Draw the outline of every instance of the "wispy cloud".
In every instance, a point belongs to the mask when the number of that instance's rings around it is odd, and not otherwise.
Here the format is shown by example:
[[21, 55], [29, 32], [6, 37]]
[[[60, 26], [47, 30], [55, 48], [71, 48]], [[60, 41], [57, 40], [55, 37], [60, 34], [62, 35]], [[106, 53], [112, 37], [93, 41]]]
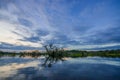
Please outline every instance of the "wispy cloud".
[[[51, 0], [47, 0], [49, 1], [43, 0], [29, 0], [29, 2], [24, 0], [14, 0], [7, 1], [9, 0], [2, 1], [0, 0], [0, 42], [22, 47], [22, 46], [31, 47], [42, 47], [42, 45], [48, 43], [53, 42], [56, 44], [63, 45], [61, 46], [71, 48], [78, 49], [82, 49], [84, 48], [89, 49], [101, 47], [101, 48], [105, 47], [114, 46], [119, 46], [120, 41], [119, 37], [120, 29], [119, 23], [118, 23], [120, 18], [119, 14], [120, 12], [118, 7], [120, 7], [119, 2], [111, 0], [112, 1], [91, 1], [91, 2], [80, 0], [73, 0], [69, 1], [65, 0], [55, 0], [57, 1]], [[82, 44], [82, 47], [78, 46]], [[111, 45], [111, 44], [115, 44], [116, 45]], [[89, 46], [93, 45], [92, 46], [92, 47]]]

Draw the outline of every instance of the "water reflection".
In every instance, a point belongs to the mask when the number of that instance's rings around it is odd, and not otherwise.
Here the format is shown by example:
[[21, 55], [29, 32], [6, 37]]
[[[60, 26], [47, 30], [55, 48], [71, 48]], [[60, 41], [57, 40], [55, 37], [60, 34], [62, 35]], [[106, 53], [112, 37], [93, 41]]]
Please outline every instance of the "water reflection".
[[54, 44], [48, 44], [50, 45], [46, 45], [44, 46], [46, 50], [46, 59], [44, 63], [43, 62], [43, 66], [47, 67], [45, 66], [51, 67], [52, 65], [53, 64], [57, 62], [58, 61], [64, 61], [64, 58], [66, 53], [65, 53], [63, 48], [59, 48], [53, 45]]
[[39, 60], [27, 58], [28, 59], [22, 58], [17, 58], [19, 57], [14, 58], [10, 57], [4, 57], [0, 59], [0, 80], [14, 80], [12, 79], [6, 79], [6, 78], [14, 76], [16, 73], [17, 75], [18, 70], [22, 68], [33, 67], [37, 67], [40, 63], [40, 61]]
[[[120, 71], [120, 58], [105, 58], [95, 57], [79, 58], [73, 59], [75, 58], [71, 58], [66, 61], [63, 62], [59, 61], [50, 68], [46, 67], [43, 67], [42, 65], [46, 59], [43, 57], [41, 57], [36, 59], [30, 58], [7, 58], [7, 60], [4, 58], [0, 59], [0, 80], [75, 80], [73, 79], [78, 80], [120, 80], [120, 75], [119, 77]], [[2, 63], [7, 63], [8, 60], [9, 62], [9, 64], [4, 64]]]

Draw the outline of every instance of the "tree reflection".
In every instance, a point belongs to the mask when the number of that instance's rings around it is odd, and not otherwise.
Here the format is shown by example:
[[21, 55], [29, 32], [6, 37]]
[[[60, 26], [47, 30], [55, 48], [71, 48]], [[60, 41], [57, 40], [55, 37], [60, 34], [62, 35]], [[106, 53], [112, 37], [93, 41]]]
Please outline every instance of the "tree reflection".
[[57, 62], [58, 61], [64, 61], [64, 59], [62, 58], [64, 58], [66, 54], [63, 48], [59, 48], [53, 45], [54, 44], [48, 44], [50, 45], [45, 45], [44, 47], [46, 51], [45, 56], [46, 59], [44, 63], [43, 62], [43, 66], [46, 66], [51, 67], [52, 65], [53, 64]]

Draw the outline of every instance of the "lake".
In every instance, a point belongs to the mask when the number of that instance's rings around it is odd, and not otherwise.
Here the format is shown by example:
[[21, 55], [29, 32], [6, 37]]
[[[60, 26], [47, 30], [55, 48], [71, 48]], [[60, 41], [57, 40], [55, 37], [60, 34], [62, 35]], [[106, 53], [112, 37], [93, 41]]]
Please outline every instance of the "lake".
[[22, 58], [18, 57], [1, 57], [0, 60], [0, 80], [120, 80], [120, 58], [110, 58], [92, 57], [74, 58], [68, 58], [64, 61], [59, 61], [55, 63], [50, 66], [43, 66], [42, 64], [44, 63], [45, 59], [44, 57], [34, 58], [26, 57]]

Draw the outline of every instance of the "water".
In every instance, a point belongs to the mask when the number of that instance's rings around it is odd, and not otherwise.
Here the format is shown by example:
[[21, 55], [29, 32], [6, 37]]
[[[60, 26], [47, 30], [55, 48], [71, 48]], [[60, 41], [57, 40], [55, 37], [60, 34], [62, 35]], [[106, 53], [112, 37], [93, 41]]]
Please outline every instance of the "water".
[[52, 64], [52, 66], [50, 67], [46, 66], [42, 66], [45, 60], [43, 57], [37, 58], [28, 58], [10, 57], [4, 57], [0, 58], [0, 80], [120, 80], [120, 58], [107, 58], [95, 57], [77, 58], [69, 58], [65, 61], [60, 61], [56, 63]]

